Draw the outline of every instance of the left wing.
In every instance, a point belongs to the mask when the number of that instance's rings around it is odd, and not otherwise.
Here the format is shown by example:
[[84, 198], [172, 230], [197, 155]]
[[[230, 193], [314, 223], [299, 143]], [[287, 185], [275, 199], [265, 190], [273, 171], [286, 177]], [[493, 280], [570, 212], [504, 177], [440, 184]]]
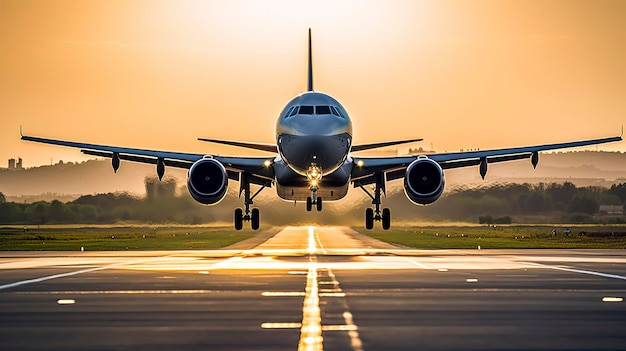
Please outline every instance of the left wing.
[[[427, 157], [435, 161], [444, 169], [481, 165], [481, 176], [486, 170], [487, 164], [521, 159], [530, 158], [534, 168], [538, 162], [538, 152], [543, 151], [593, 145], [621, 141], [622, 135], [620, 136], [605, 138], [523, 147], [497, 149], [480, 151], [428, 154]], [[387, 181], [403, 178], [407, 166], [418, 158], [415, 156], [400, 156], [398, 157], [375, 157], [371, 158], [359, 157], [352, 157], [354, 165], [351, 178], [355, 182], [355, 186], [376, 183], [376, 174], [385, 173]]]
[[52, 139], [22, 135], [21, 140], [76, 148], [80, 149], [84, 154], [102, 157], [111, 158], [113, 163], [113, 167], [116, 172], [120, 160], [125, 160], [142, 163], [156, 164], [158, 169], [159, 165], [187, 169], [191, 167], [193, 163], [205, 157], [210, 157], [218, 161], [223, 164], [227, 171], [229, 179], [235, 180], [239, 180], [239, 173], [246, 172], [252, 174], [251, 183], [267, 186], [274, 178], [273, 168], [267, 166], [273, 162], [274, 157], [252, 157], [222, 156], [175, 152], [132, 148], [84, 143]]

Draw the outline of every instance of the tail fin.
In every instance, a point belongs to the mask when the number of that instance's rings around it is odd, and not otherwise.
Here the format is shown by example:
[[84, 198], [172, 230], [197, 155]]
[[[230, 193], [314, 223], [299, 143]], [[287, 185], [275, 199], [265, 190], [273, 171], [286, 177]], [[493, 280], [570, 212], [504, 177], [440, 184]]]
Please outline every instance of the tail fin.
[[311, 34], [311, 28], [309, 28], [308, 35], [308, 91], [313, 91], [313, 74], [312, 59], [312, 55]]

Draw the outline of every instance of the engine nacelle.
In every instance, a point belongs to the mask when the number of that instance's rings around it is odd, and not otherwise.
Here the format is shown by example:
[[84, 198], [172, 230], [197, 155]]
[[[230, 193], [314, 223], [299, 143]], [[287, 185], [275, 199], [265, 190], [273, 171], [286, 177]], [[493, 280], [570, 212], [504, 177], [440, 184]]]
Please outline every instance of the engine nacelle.
[[443, 192], [445, 184], [443, 169], [438, 163], [424, 156], [420, 156], [407, 167], [404, 179], [404, 187], [406, 196], [413, 202], [417, 204], [424, 205], [431, 204], [439, 198]]
[[228, 177], [226, 169], [219, 161], [209, 158], [204, 158], [195, 162], [190, 168], [188, 172], [188, 177], [187, 186], [190, 193], [193, 198], [200, 203], [208, 205], [220, 202], [225, 196], [228, 186]]

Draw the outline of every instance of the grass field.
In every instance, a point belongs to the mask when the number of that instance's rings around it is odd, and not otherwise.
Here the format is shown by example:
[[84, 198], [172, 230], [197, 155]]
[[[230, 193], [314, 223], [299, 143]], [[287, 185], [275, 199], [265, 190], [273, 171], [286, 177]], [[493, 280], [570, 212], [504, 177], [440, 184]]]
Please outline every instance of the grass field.
[[[62, 226], [30, 227], [26, 233], [22, 227], [0, 227], [0, 251], [78, 251], [82, 249], [86, 251], [215, 249], [225, 247], [258, 234], [248, 230], [237, 232], [230, 226], [135, 226], [92, 226], [82, 227]], [[397, 226], [388, 231], [377, 229], [368, 231], [360, 227], [354, 227], [357, 231], [380, 240], [420, 249], [478, 249], [520, 249], [581, 248], [626, 249], [626, 226], [546, 226], [518, 225], [492, 227], [464, 225], [438, 225], [434, 226]], [[562, 231], [568, 227], [572, 232], [567, 236]], [[557, 236], [552, 236], [551, 230], [557, 228]]]
[[[427, 249], [477, 249], [480, 245], [480, 249], [548, 249], [552, 248], [589, 249], [593, 248], [606, 249], [626, 249], [626, 227], [600, 226], [517, 226], [513, 225], [492, 227], [480, 226], [435, 226], [413, 227], [392, 227], [390, 231], [375, 230], [369, 231], [362, 228], [353, 228], [359, 232], [380, 240], [414, 248]], [[568, 236], [562, 232], [567, 228], [572, 232]], [[556, 228], [556, 237], [550, 232]]]
[[178, 227], [153, 227], [147, 226], [107, 227], [102, 226], [84, 227], [51, 226], [39, 228], [29, 228], [26, 233], [22, 227], [8, 227], [0, 228], [0, 251], [7, 251], [78, 251], [82, 249], [86, 251], [129, 250], [172, 250], [195, 249], [212, 249], [221, 248], [251, 237], [255, 234], [249, 231], [237, 232], [230, 227], [208, 227], [200, 226]]

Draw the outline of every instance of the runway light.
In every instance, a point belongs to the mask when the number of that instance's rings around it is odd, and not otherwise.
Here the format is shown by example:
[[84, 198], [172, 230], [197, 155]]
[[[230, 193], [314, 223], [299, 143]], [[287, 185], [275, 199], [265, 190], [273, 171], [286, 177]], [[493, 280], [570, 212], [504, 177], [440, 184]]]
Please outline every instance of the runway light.
[[448, 270], [449, 269], [441, 268], [437, 270], [440, 272], [447, 272]]
[[210, 273], [207, 271], [200, 271], [197, 273], [202, 274], [204, 274], [205, 275]]
[[605, 302], [622, 302], [623, 300], [623, 298], [621, 297], [603, 297], [602, 301]]
[[59, 299], [58, 301], [57, 299], [57, 304], [62, 305], [70, 305], [75, 304], [75, 300], [71, 299]]
[[301, 328], [301, 323], [262, 323], [260, 328], [267, 329], [296, 329]]
[[355, 331], [359, 328], [355, 325], [325, 325], [327, 326], [322, 326], [322, 330], [325, 331]]
[[478, 281], [478, 279], [474, 278], [470, 278], [466, 279], [466, 282], [469, 283], [477, 283]]
[[298, 297], [305, 296], [305, 292], [295, 291], [297, 292], [288, 292], [272, 291], [262, 292], [262, 296], [267, 297]]
[[345, 293], [341, 292], [325, 293], [320, 292], [319, 295], [321, 297], [344, 297], [346, 296]]

